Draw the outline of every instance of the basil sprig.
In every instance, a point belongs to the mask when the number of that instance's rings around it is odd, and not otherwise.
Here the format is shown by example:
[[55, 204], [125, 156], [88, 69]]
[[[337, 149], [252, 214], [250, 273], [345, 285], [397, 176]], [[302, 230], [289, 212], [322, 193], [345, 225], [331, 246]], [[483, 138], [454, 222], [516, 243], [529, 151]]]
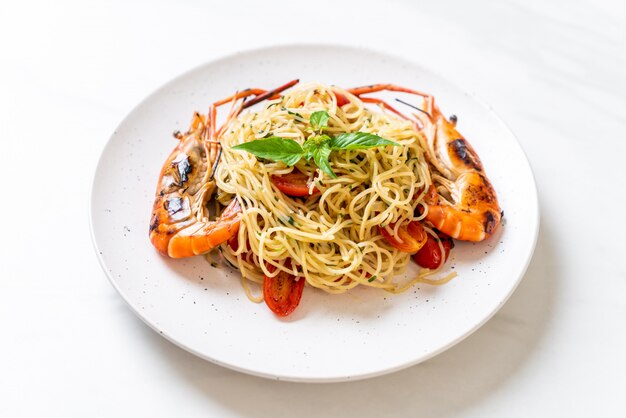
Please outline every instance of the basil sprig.
[[329, 114], [325, 111], [316, 111], [311, 114], [309, 121], [311, 128], [315, 131], [320, 131], [328, 126]]
[[281, 161], [289, 166], [293, 166], [304, 157], [307, 161], [312, 159], [321, 170], [333, 178], [337, 178], [330, 165], [329, 158], [331, 151], [367, 149], [382, 146], [398, 146], [399, 144], [370, 133], [363, 132], [343, 133], [333, 137], [321, 133], [328, 126], [329, 114], [325, 111], [317, 111], [312, 114], [309, 121], [314, 134], [305, 141], [302, 146], [293, 140], [273, 136], [244, 143], [232, 147], [232, 149], [246, 151], [260, 158], [276, 161]]

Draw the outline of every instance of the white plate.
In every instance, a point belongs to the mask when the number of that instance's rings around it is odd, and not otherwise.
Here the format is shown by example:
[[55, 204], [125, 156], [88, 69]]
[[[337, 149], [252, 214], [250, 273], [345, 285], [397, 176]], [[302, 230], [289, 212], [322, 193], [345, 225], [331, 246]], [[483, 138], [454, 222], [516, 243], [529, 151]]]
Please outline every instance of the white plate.
[[[239, 371], [277, 379], [326, 382], [371, 377], [416, 364], [454, 345], [482, 325], [504, 304], [524, 274], [535, 246], [539, 217], [536, 190], [529, 163], [513, 135], [488, 107], [426, 69], [404, 60], [368, 50], [330, 46], [285, 46], [244, 52], [203, 65], [169, 82], [138, 105], [117, 128], [103, 151], [95, 174], [91, 202], [91, 225], [94, 244], [103, 269], [122, 297], [147, 324], [172, 342], [205, 359]], [[443, 287], [420, 285], [398, 296], [372, 289], [357, 289], [342, 295], [330, 295], [306, 287], [299, 309], [288, 319], [276, 318], [264, 304], [254, 304], [246, 298], [236, 271], [213, 268], [201, 257], [176, 261], [159, 256], [148, 241], [148, 226], [157, 178], [163, 162], [176, 143], [170, 133], [176, 129], [185, 130], [194, 110], [205, 112], [209, 103], [247, 87], [272, 88], [294, 78], [349, 87], [381, 82], [391, 82], [433, 93], [444, 113], [459, 116], [459, 129], [477, 150], [497, 191], [505, 215], [503, 224], [496, 235], [481, 244], [458, 243], [451, 265], [459, 276]]]

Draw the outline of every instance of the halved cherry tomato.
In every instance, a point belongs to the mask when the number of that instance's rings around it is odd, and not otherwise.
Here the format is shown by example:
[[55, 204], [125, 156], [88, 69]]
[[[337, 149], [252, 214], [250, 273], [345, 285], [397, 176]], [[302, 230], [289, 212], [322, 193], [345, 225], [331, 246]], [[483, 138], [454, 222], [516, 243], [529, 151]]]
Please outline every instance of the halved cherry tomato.
[[445, 258], [442, 259], [441, 250], [438, 243], [438, 240], [429, 234], [426, 244], [414, 255], [414, 261], [422, 267], [430, 269], [436, 269], [440, 264], [445, 263], [449, 256], [451, 249], [455, 246], [452, 238], [445, 234], [438, 232], [438, 238], [441, 242], [445, 252]]
[[310, 195], [309, 191], [310, 185], [309, 177], [300, 171], [294, 170], [293, 172], [283, 175], [272, 175], [271, 178], [272, 183], [282, 192], [290, 196], [296, 197], [300, 197], [314, 195], [319, 193], [319, 190], [314, 186]]
[[349, 101], [346, 97], [346, 96], [340, 93], [335, 92], [335, 94], [337, 101], [337, 106], [341, 107], [342, 106], [348, 103], [349, 103]]
[[[278, 316], [287, 316], [293, 312], [299, 304], [302, 294], [305, 282], [303, 277], [296, 281], [294, 276], [288, 273], [282, 271], [275, 277], [271, 277], [265, 276], [263, 286], [263, 294], [266, 305]], [[272, 272], [276, 269], [274, 266], [268, 266], [268, 270]]]
[[[390, 245], [403, 252], [414, 253], [420, 250], [427, 241], [428, 236], [421, 224], [417, 221], [413, 221], [408, 224], [399, 228], [397, 234], [397, 238], [388, 233], [386, 229], [379, 226], [379, 231]], [[394, 229], [395, 225], [390, 223], [389, 228]]]
[[235, 233], [227, 242], [228, 246], [234, 251], [237, 251], [239, 247], [238, 239], [238, 235], [236, 234]]
[[[242, 258], [249, 263], [254, 263], [254, 254], [251, 250], [250, 242], [246, 238], [245, 250], [241, 254]], [[234, 251], [237, 251], [239, 248], [239, 244], [238, 235], [236, 234], [227, 241], [228, 246]]]
[[[227, 242], [227, 243], [233, 251], [237, 251], [239, 248], [239, 241], [237, 233], [236, 235], [232, 236]], [[245, 244], [245, 252], [249, 252], [251, 250], [251, 246], [249, 241], [246, 237]]]

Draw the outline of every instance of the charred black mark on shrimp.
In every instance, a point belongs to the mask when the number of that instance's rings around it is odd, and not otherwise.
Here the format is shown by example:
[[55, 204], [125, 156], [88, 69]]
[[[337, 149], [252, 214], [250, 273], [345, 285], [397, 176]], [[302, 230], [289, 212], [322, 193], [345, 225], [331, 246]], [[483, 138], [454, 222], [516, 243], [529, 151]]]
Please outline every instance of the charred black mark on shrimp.
[[159, 223], [159, 218], [156, 214], [154, 215], [153, 216], [150, 224], [149, 231], [151, 232], [158, 228], [160, 221]]
[[192, 172], [193, 168], [189, 159], [189, 156], [185, 154], [179, 154], [176, 159], [172, 161], [172, 166], [176, 167], [178, 175], [178, 180], [177, 182], [178, 186], [181, 186], [188, 181], [188, 175]]
[[476, 155], [469, 149], [466, 141], [462, 138], [459, 138], [449, 143], [449, 146], [456, 155], [467, 165], [476, 170], [481, 170], [482, 168], [480, 163]]
[[483, 225], [484, 225], [484, 229], [487, 234], [490, 234], [494, 231], [498, 224], [498, 221], [491, 211], [487, 211], [485, 214], [485, 219]]
[[171, 221], [180, 221], [187, 218], [191, 215], [191, 210], [189, 201], [185, 198], [177, 197], [172, 197], [164, 202], [164, 207], [167, 211], [169, 215]]
[[165, 201], [165, 207], [167, 211], [171, 214], [174, 214], [178, 212], [183, 209], [183, 199], [178, 197], [174, 198], [171, 198]]

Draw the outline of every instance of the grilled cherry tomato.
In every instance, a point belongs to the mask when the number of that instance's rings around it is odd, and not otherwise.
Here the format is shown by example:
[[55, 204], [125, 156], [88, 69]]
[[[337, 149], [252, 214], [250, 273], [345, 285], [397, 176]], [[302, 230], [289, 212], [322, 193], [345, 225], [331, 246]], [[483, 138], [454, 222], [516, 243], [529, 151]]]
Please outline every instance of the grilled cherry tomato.
[[282, 192], [293, 197], [300, 197], [314, 195], [319, 193], [319, 190], [314, 186], [310, 195], [309, 193], [310, 181], [308, 175], [295, 170], [293, 172], [283, 175], [272, 175], [271, 178], [272, 183]]
[[[420, 250], [427, 241], [428, 236], [421, 224], [417, 221], [413, 221], [408, 224], [399, 228], [397, 234], [397, 238], [388, 233], [386, 229], [379, 226], [379, 231], [390, 245], [403, 252], [414, 253]], [[389, 227], [394, 230], [394, 224], [390, 224]]]
[[[242, 251], [241, 255], [243, 259], [250, 263], [254, 263], [254, 254], [251, 250], [250, 242], [246, 239], [245, 251]], [[239, 249], [239, 245], [238, 234], [236, 234], [227, 241], [228, 246], [234, 251], [236, 251]]]
[[[438, 267], [448, 259], [450, 252], [454, 245], [452, 238], [445, 234], [438, 232], [438, 239], [428, 234], [428, 238], [426, 243], [414, 256], [414, 261], [422, 267], [430, 269], [435, 269]], [[441, 250], [437, 241], [440, 240], [445, 252], [445, 258], [442, 259]]]
[[[228, 246], [234, 251], [237, 251], [239, 248], [239, 243], [238, 234], [237, 234], [233, 236], [227, 241]], [[247, 253], [251, 251], [251, 246], [249, 241], [246, 237], [245, 244], [245, 251], [243, 252]]]
[[[294, 276], [288, 273], [282, 271], [275, 277], [271, 277], [265, 276], [263, 284], [263, 293], [265, 302], [272, 312], [279, 316], [287, 316], [293, 312], [299, 304], [306, 279], [302, 278], [296, 281]], [[272, 273], [276, 268], [274, 266], [267, 266]]]
[[335, 93], [335, 94], [337, 102], [337, 106], [341, 107], [342, 106], [348, 103], [349, 103], [349, 101], [346, 97], [346, 96], [340, 93], [336, 92]]
[[239, 235], [235, 234], [227, 241], [228, 246], [234, 251], [237, 251], [239, 247], [238, 236]]

